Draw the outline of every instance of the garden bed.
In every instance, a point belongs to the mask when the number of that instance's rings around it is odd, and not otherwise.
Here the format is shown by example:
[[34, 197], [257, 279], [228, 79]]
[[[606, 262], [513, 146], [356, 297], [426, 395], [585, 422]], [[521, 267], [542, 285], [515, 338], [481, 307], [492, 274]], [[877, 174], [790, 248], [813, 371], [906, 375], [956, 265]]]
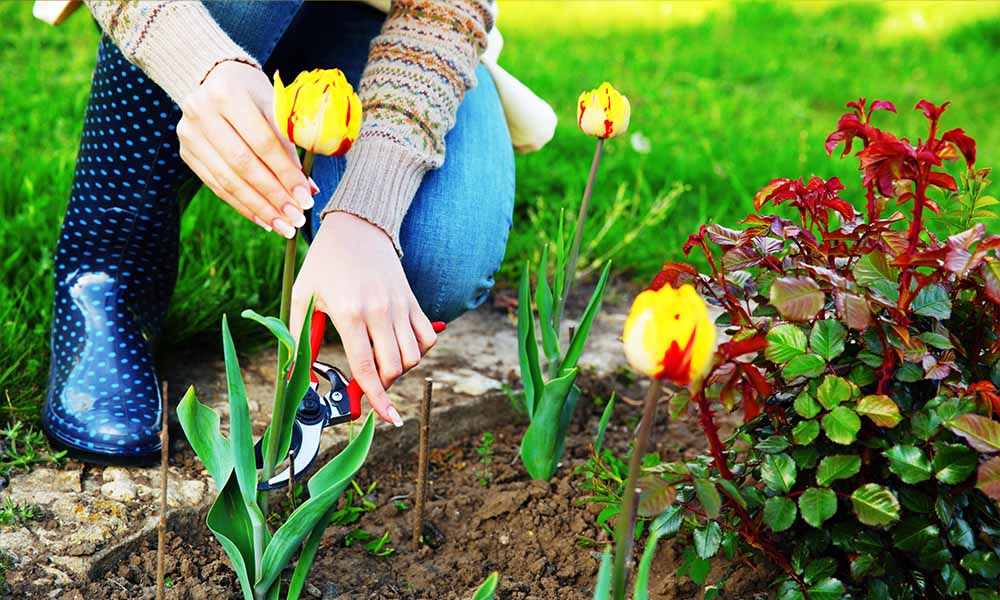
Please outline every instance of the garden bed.
[[[412, 511], [401, 507], [413, 504], [416, 428], [380, 431], [372, 456], [356, 479], [363, 488], [376, 482], [375, 490], [365, 498], [376, 506], [351, 525], [330, 527], [325, 536], [304, 597], [318, 598], [465, 599], [492, 570], [501, 572], [498, 599], [579, 600], [591, 598], [601, 550], [611, 539], [596, 523], [598, 507], [582, 506], [584, 475], [574, 472], [589, 458], [601, 408], [594, 398], [606, 398], [611, 389], [606, 378], [587, 378], [585, 395], [569, 433], [564, 463], [550, 483], [530, 481], [518, 461], [518, 446], [525, 424], [502, 393], [487, 394], [473, 403], [438, 413], [432, 440], [427, 519], [435, 534], [426, 536], [430, 546], [411, 550]], [[167, 598], [239, 598], [238, 587], [220, 547], [201, 525], [204, 514], [176, 522], [169, 538], [166, 574], [172, 584]], [[155, 536], [146, 536], [126, 555], [104, 563], [89, 582], [67, 588], [60, 598], [152, 598], [155, 567]], [[700, 587], [677, 573], [681, 563], [680, 543], [661, 541], [649, 583], [652, 599], [700, 599]], [[767, 567], [738, 561], [731, 563], [718, 562], [708, 581], [728, 573], [725, 598], [766, 597]], [[665, 429], [664, 406], [653, 434], [662, 457], [690, 458], [704, 449], [702, 433], [688, 421], [673, 422]], [[637, 422], [639, 410], [619, 401], [605, 444], [622, 456], [631, 437], [627, 425]], [[375, 558], [358, 541], [346, 548], [345, 541], [358, 527], [378, 537], [387, 531], [393, 554]], [[482, 464], [483, 434], [493, 434], [489, 464]]]

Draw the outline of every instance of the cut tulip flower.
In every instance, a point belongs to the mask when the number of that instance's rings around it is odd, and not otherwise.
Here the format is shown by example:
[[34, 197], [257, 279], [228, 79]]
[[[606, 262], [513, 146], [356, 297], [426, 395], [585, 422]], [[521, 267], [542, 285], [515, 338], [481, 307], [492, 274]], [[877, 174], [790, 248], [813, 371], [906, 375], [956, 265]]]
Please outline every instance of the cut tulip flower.
[[580, 96], [578, 102], [578, 124], [581, 130], [585, 133], [602, 139], [606, 139], [619, 136], [627, 131], [630, 118], [630, 104], [628, 98], [622, 94], [609, 83], [605, 82], [595, 89], [583, 92]]
[[330, 155], [343, 155], [349, 150], [359, 133], [362, 117], [361, 103], [353, 88], [339, 69], [317, 69], [301, 72], [289, 86], [284, 86], [278, 72], [274, 74], [275, 106], [275, 121], [284, 134], [291, 142], [313, 154]]
[[636, 297], [624, 327], [623, 339], [625, 355], [632, 367], [652, 378], [668, 380], [678, 385], [686, 385], [701, 378], [708, 367], [714, 347], [716, 334], [714, 325], [709, 317], [705, 303], [691, 285], [685, 285], [676, 289], [667, 284], [658, 289], [649, 288]]

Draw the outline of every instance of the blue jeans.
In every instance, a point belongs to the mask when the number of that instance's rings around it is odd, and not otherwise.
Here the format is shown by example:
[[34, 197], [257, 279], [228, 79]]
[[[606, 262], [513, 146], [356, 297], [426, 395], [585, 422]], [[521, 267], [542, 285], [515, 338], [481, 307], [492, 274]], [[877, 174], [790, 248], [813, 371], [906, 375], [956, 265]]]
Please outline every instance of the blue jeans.
[[[403, 266], [411, 288], [430, 320], [448, 321], [485, 302], [503, 257], [512, 220], [514, 193], [514, 167], [512, 146], [496, 88], [490, 74], [480, 65], [476, 73], [479, 84], [465, 95], [456, 118], [456, 125], [446, 137], [446, 158], [442, 167], [426, 175], [401, 226], [400, 240], [403, 251]], [[261, 63], [269, 75], [280, 69], [289, 82], [300, 70], [339, 67], [356, 89], [367, 60], [369, 43], [380, 31], [385, 15], [365, 4], [344, 2], [303, 3], [299, 1], [255, 2], [206, 2], [212, 15], [226, 32]], [[312, 176], [320, 188], [305, 236], [310, 239], [320, 225], [320, 215], [345, 171], [344, 157], [317, 157]]]

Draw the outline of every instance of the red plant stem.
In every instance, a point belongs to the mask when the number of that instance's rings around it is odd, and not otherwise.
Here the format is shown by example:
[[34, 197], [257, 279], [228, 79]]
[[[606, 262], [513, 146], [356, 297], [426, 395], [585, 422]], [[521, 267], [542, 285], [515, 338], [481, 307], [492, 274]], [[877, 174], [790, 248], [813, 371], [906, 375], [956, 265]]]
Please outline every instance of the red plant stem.
[[706, 435], [710, 446], [710, 450], [715, 462], [716, 466], [723, 478], [730, 480], [734, 477], [728, 467], [723, 451], [723, 447], [718, 432], [718, 427], [714, 420], [714, 414], [710, 407], [710, 403], [702, 390], [696, 394], [696, 399], [699, 409], [699, 421]]
[[631, 555], [634, 538], [635, 521], [638, 498], [636, 494], [642, 459], [648, 445], [657, 404], [662, 388], [662, 380], [653, 378], [645, 398], [643, 415], [640, 421], [636, 442], [631, 455], [628, 475], [623, 494], [621, 511], [616, 521], [614, 562], [612, 572], [612, 588], [614, 600], [624, 600], [627, 577], [626, 566]]

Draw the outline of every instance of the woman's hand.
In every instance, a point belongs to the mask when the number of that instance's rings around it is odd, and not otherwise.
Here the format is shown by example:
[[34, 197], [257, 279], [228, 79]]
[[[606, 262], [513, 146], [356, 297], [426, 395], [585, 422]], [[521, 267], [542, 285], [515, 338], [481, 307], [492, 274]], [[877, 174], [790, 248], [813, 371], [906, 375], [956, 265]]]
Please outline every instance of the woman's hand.
[[191, 93], [184, 101], [182, 118], [176, 128], [180, 143], [180, 155], [202, 181], [242, 215], [268, 231], [273, 229], [286, 238], [294, 238], [295, 228], [305, 224], [303, 211], [312, 207], [315, 185], [304, 175], [294, 147], [278, 130], [273, 119], [273, 85], [259, 68], [235, 61], [227, 61], [216, 66], [197, 90]]
[[311, 297], [315, 299], [314, 309], [329, 315], [341, 337], [353, 377], [357, 380], [374, 410], [385, 421], [401, 427], [402, 421], [385, 391], [401, 374], [417, 365], [422, 357], [436, 342], [437, 336], [431, 324], [420, 308], [410, 288], [391, 240], [381, 229], [358, 217], [344, 212], [334, 212], [327, 215], [313, 241], [293, 287], [290, 324], [293, 335], [299, 335]]

